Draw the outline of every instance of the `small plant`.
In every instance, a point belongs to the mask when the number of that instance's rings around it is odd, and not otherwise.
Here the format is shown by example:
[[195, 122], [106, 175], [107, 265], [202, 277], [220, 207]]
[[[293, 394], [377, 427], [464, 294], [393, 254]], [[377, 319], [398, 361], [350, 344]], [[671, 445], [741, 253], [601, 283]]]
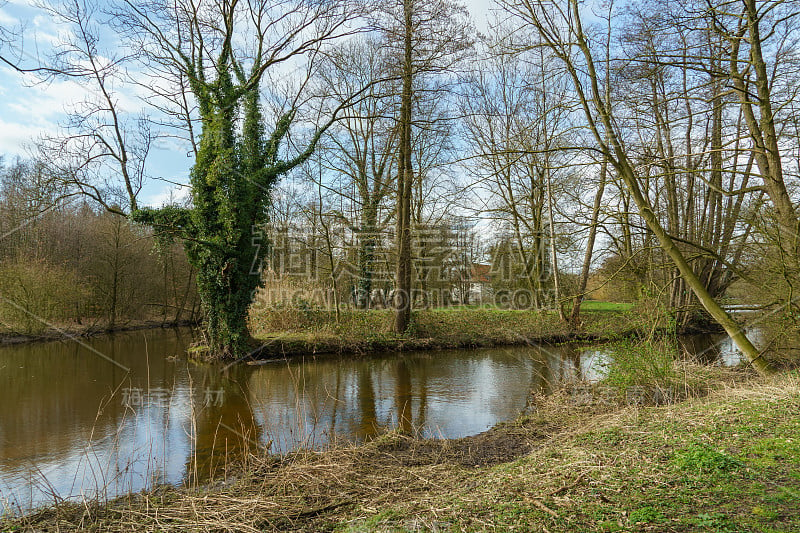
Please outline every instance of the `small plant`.
[[700, 513], [692, 522], [698, 526], [716, 530], [721, 532], [726, 531], [731, 531], [728, 528], [728, 519], [724, 513]]
[[646, 506], [632, 511], [629, 515], [629, 520], [632, 524], [641, 523], [659, 523], [665, 520], [664, 516], [656, 509], [650, 506]]
[[672, 461], [673, 466], [683, 471], [698, 474], [726, 474], [745, 469], [746, 465], [737, 459], [720, 451], [715, 450], [704, 444], [697, 443], [693, 443], [685, 449], [676, 453]]
[[623, 340], [612, 343], [609, 347], [611, 361], [608, 365], [608, 372], [603, 382], [614, 390], [628, 404], [657, 404], [670, 403], [679, 398], [684, 387], [676, 362], [676, 346], [668, 340], [647, 340], [643, 341]]

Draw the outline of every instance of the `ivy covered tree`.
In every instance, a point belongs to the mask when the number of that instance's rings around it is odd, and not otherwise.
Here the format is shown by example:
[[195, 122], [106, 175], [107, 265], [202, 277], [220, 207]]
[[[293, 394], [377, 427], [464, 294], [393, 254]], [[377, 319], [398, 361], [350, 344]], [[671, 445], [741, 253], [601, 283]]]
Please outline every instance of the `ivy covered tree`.
[[[288, 131], [294, 111], [285, 114], [277, 123], [271, 137], [267, 140], [259, 102], [257, 85], [247, 88], [234, 84], [230, 75], [229, 52], [225, 51], [218, 60], [219, 77], [211, 82], [200, 79], [189, 80], [199, 105], [201, 131], [196, 160], [191, 172], [192, 198], [191, 207], [140, 208], [132, 211], [131, 216], [135, 221], [152, 226], [164, 235], [177, 236], [185, 241], [188, 258], [197, 270], [197, 285], [201, 296], [210, 351], [214, 356], [225, 358], [235, 356], [248, 349], [247, 312], [261, 278], [252, 266], [258, 259], [258, 243], [254, 243], [253, 228], [265, 223], [271, 188], [280, 176], [306, 159], [315, 141], [311, 143], [309, 150], [289, 161], [279, 160], [278, 155], [280, 143]], [[243, 126], [237, 130], [240, 120]]]
[[[299, 96], [289, 100], [288, 109], [279, 115], [269, 134], [261, 103], [261, 90], [270, 68], [285, 64], [296, 64], [305, 57], [312, 65], [325, 42], [349, 32], [344, 26], [353, 14], [346, 5], [304, 1], [292, 2], [269, 0], [241, 3], [236, 0], [218, 0], [212, 5], [191, 1], [145, 6], [128, 2], [122, 17], [151, 64], [185, 82], [197, 106], [195, 123], [201, 128], [195, 145], [195, 161], [191, 171], [191, 203], [189, 207], [141, 208], [131, 199], [131, 219], [156, 229], [161, 236], [183, 240], [188, 258], [197, 271], [197, 287], [202, 301], [210, 357], [222, 359], [236, 358], [251, 349], [247, 321], [248, 310], [261, 279], [256, 268], [259, 246], [252, 231], [266, 223], [272, 187], [280, 177], [309, 158], [323, 132], [331, 125], [343, 104], [332, 111], [302, 148], [291, 151], [285, 142], [298, 111]], [[255, 35], [254, 45], [240, 51], [235, 47], [247, 35]], [[185, 131], [193, 132], [191, 122]], [[208, 51], [217, 48], [213, 57]]]

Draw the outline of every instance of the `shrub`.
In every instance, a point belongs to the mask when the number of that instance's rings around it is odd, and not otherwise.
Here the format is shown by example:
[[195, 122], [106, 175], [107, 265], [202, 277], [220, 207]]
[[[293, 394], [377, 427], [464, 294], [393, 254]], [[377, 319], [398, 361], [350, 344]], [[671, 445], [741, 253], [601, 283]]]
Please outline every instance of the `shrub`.
[[687, 372], [682, 362], [677, 358], [678, 350], [674, 338], [640, 340], [622, 340], [608, 345], [609, 361], [607, 365], [607, 374], [602, 383], [612, 389], [620, 399], [629, 404], [661, 404], [670, 403], [705, 392], [704, 374], [699, 367]]
[[0, 265], [0, 321], [10, 330], [18, 333], [33, 334], [39, 333], [51, 327], [52, 322], [66, 319], [75, 316], [75, 311], [81, 306], [89, 291], [81, 281], [76, 272], [62, 266], [51, 264], [44, 260], [28, 260], [20, 258]]

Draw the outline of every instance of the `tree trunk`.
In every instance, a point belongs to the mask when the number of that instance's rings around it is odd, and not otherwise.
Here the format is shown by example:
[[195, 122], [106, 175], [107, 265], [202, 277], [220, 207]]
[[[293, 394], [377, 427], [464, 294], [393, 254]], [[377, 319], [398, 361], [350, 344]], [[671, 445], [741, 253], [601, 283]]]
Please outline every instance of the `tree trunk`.
[[197, 287], [205, 320], [207, 340], [211, 359], [229, 359], [239, 357], [249, 351], [251, 338], [247, 325], [248, 310], [260, 277], [250, 272], [251, 261], [238, 262], [227, 258], [235, 254], [207, 254], [198, 266]]
[[411, 252], [411, 199], [413, 184], [412, 157], [411, 150], [412, 94], [412, 0], [403, 0], [404, 22], [404, 56], [402, 74], [402, 88], [400, 122], [401, 133], [400, 137], [399, 164], [397, 186], [397, 276], [394, 302], [395, 312], [394, 331], [399, 334], [405, 333], [411, 321], [411, 284], [412, 275]]
[[585, 253], [578, 284], [577, 293], [574, 298], [569, 321], [572, 327], [578, 327], [580, 320], [580, 307], [586, 292], [597, 231], [600, 209], [604, 192], [608, 168], [608, 162], [605, 157], [601, 163], [600, 176], [600, 182], [594, 200]]
[[548, 212], [549, 218], [550, 240], [549, 238], [551, 261], [551, 267], [553, 271], [554, 303], [558, 311], [560, 320], [566, 322], [567, 320], [560, 296], [560, 281], [559, 277], [557, 255], [556, 257], [554, 214], [551, 178], [549, 164], [549, 157], [546, 152], [545, 158], [546, 164], [546, 182], [548, 198]]
[[358, 265], [359, 273], [357, 292], [357, 307], [361, 309], [367, 309], [370, 305], [370, 298], [372, 290], [372, 286], [375, 252], [377, 236], [377, 208], [370, 204], [366, 204], [362, 210], [361, 233], [359, 237]]

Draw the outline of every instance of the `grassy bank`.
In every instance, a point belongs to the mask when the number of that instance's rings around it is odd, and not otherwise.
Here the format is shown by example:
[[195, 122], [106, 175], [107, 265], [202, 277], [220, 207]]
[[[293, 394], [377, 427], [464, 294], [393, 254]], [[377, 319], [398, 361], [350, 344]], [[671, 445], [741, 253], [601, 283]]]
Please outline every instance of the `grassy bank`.
[[283, 458], [253, 457], [240, 478], [199, 490], [167, 488], [121, 498], [105, 506], [64, 504], [2, 523], [1, 530], [50, 531], [94, 530], [99, 531], [514, 531], [800, 531], [800, 468], [800, 375], [791, 372], [767, 379], [740, 372], [718, 370], [713, 381], [715, 390], [705, 397], [655, 408], [611, 402], [591, 388], [565, 390], [555, 396], [534, 398], [530, 412], [479, 436], [449, 441], [426, 441], [391, 433], [365, 445], [317, 453], [305, 452]]
[[385, 351], [472, 347], [580, 340], [611, 339], [628, 335], [642, 327], [637, 318], [624, 307], [588, 302], [581, 327], [575, 330], [563, 323], [554, 311], [503, 310], [495, 308], [464, 308], [458, 307], [415, 311], [412, 325], [406, 335], [397, 335], [391, 331], [393, 316], [392, 310], [342, 311], [338, 319], [333, 311], [308, 308], [279, 308], [252, 312], [250, 323], [252, 335], [262, 347], [260, 355], [265, 357], [309, 353], [331, 353]]
[[[251, 332], [264, 357], [304, 354], [335, 353], [358, 353], [420, 349], [475, 347], [575, 340], [614, 339], [645, 328], [642, 319], [631, 312], [630, 304], [588, 301], [583, 304], [582, 326], [577, 329], [567, 327], [553, 311], [502, 310], [494, 307], [459, 307], [415, 310], [412, 326], [404, 336], [392, 332], [393, 310], [342, 310], [338, 318], [334, 311], [319, 308], [285, 307], [252, 310], [250, 318]], [[0, 320], [0, 345], [93, 336], [112, 332], [161, 327], [195, 326], [197, 322], [181, 321], [137, 320], [111, 327], [96, 323], [85, 325], [70, 323], [51, 325], [35, 334], [26, 334], [4, 327]]]

